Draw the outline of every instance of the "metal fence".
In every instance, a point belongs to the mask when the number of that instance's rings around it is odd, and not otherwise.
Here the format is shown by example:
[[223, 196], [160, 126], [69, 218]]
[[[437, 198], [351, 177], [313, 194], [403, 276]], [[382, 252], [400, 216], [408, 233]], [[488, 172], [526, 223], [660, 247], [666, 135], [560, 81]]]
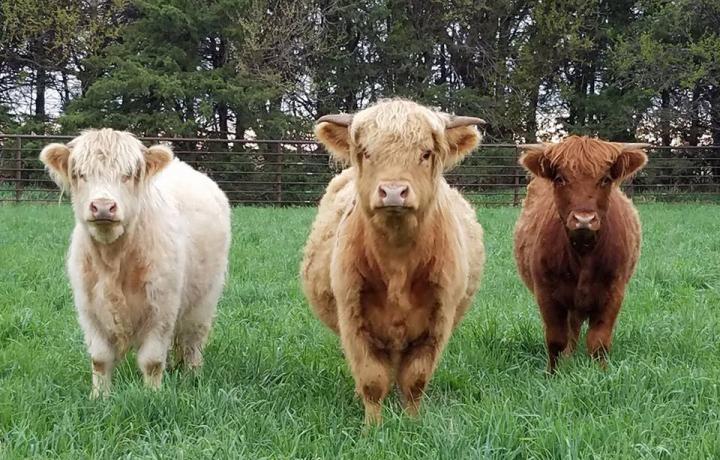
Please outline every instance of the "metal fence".
[[[140, 138], [145, 144], [169, 143], [177, 156], [212, 177], [227, 194], [232, 203], [238, 205], [313, 205], [317, 203], [330, 179], [341, 169], [316, 142], [291, 140], [243, 140], [176, 138]], [[720, 203], [720, 146], [702, 147], [657, 147], [649, 150], [649, 164], [631, 181], [625, 184], [625, 190], [637, 201], [696, 201]], [[449, 182], [460, 189], [470, 200], [479, 205], [519, 205], [524, 195], [527, 176], [518, 163], [519, 149], [513, 144], [483, 145], [446, 176]], [[61, 199], [59, 191], [47, 174], [38, 158], [41, 148], [51, 142], [68, 142], [72, 136], [22, 135], [0, 136], [0, 202], [49, 202], [68, 201], [67, 195]]]

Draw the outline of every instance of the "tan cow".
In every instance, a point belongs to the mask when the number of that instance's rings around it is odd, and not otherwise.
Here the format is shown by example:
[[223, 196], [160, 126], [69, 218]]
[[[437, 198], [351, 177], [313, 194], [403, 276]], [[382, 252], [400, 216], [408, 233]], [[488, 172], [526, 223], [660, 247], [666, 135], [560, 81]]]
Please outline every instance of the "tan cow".
[[416, 414], [423, 393], [454, 328], [467, 310], [478, 287], [485, 259], [482, 229], [472, 208], [459, 192], [448, 185], [442, 174], [477, 146], [480, 135], [475, 125], [484, 122], [476, 118], [447, 116], [406, 100], [390, 100], [381, 102], [354, 115], [334, 115], [321, 117], [315, 131], [318, 138], [336, 158], [352, 165], [331, 181], [321, 202], [304, 254], [301, 270], [304, 291], [315, 313], [327, 326], [340, 335], [341, 343], [365, 407], [366, 424], [380, 423], [383, 400], [397, 380], [408, 413]]
[[218, 300], [224, 284], [230, 240], [230, 213], [228, 199], [211, 179], [176, 159], [168, 148], [160, 145], [146, 148], [131, 133], [104, 129], [86, 131], [66, 145], [53, 143], [44, 148], [40, 157], [59, 187], [70, 190], [76, 222], [72, 237], [67, 266], [79, 320], [92, 362], [93, 383], [91, 397], [109, 393], [113, 368], [131, 346], [138, 347], [137, 360], [147, 385], [156, 388], [160, 386], [169, 348], [174, 344], [177, 359], [191, 369], [202, 365], [202, 350], [209, 333]]

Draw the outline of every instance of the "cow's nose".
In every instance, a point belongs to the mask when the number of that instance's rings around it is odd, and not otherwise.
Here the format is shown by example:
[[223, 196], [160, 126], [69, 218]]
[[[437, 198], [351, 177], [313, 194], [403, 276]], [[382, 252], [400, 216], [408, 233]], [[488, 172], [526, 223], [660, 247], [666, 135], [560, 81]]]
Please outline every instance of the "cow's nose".
[[599, 217], [597, 213], [593, 211], [573, 211], [571, 214], [571, 230], [586, 229], [595, 231], [599, 229]]
[[401, 183], [384, 183], [379, 185], [378, 192], [380, 198], [383, 206], [390, 207], [403, 207], [409, 192], [409, 185]]
[[114, 220], [116, 213], [117, 209], [117, 205], [115, 201], [108, 199], [97, 199], [90, 202], [90, 209], [92, 216], [94, 220]]

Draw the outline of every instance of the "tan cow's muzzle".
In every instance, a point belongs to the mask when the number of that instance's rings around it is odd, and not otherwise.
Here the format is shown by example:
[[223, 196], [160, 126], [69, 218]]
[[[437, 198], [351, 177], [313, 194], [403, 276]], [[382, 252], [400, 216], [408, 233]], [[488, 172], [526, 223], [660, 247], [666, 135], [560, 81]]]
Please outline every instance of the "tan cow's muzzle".
[[409, 192], [409, 185], [402, 183], [387, 183], [383, 184], [381, 183], [378, 188], [378, 193], [383, 207], [403, 207]]
[[375, 200], [375, 207], [379, 209], [394, 210], [401, 210], [414, 207], [414, 195], [411, 185], [406, 181], [387, 181], [378, 183]]

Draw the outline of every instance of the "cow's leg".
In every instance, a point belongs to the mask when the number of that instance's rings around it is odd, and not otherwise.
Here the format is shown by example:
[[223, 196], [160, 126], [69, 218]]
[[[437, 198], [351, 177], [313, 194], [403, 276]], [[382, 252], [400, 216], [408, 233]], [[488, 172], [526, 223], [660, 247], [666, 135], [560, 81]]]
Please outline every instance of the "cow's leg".
[[90, 395], [91, 399], [108, 396], [110, 392], [112, 376], [116, 362], [122, 357], [122, 351], [118, 351], [113, 343], [106, 335], [101, 327], [97, 324], [96, 320], [88, 311], [87, 304], [82, 294], [76, 294], [76, 299], [79, 322], [83, 331], [88, 353], [90, 355], [92, 378], [92, 387]]
[[423, 340], [423, 343], [415, 345], [404, 354], [399, 366], [397, 379], [399, 387], [403, 397], [406, 412], [410, 415], [415, 416], [419, 412], [420, 403], [426, 387], [437, 365], [438, 359], [442, 352], [439, 348], [437, 341], [433, 339]]
[[182, 362], [185, 367], [190, 370], [198, 370], [204, 362], [202, 352], [207, 340], [212, 326], [217, 304], [222, 288], [222, 282], [200, 301], [196, 306], [185, 311], [178, 321], [176, 328], [174, 346], [174, 353], [177, 361]]
[[341, 314], [339, 326], [341, 342], [355, 382], [356, 392], [363, 401], [365, 412], [365, 425], [375, 425], [380, 423], [382, 419], [382, 402], [390, 391], [392, 375], [392, 367], [390, 359], [383, 352], [376, 349], [368, 340], [365, 332], [357, 322], [362, 320], [358, 318], [344, 318]]
[[355, 381], [356, 391], [362, 400], [365, 408], [365, 425], [374, 425], [381, 423], [382, 402], [390, 391], [392, 375], [392, 367], [390, 359], [383, 353], [375, 348], [369, 343], [365, 334], [361, 329], [359, 324], [344, 324], [340, 321], [340, 333], [344, 351], [350, 366], [351, 372]]
[[623, 291], [610, 296], [604, 308], [599, 309], [590, 314], [589, 323], [589, 327], [586, 340], [588, 352], [593, 358], [598, 360], [603, 368], [606, 366], [607, 355], [611, 347], [614, 327], [623, 299]]
[[548, 356], [548, 360], [547, 373], [554, 373], [557, 366], [558, 357], [561, 351], [565, 349], [568, 344], [568, 310], [558, 302], [554, 300], [549, 293], [538, 292], [537, 298], [544, 324], [546, 344]]
[[87, 339], [89, 352], [91, 360], [92, 378], [92, 388], [90, 398], [95, 399], [101, 396], [106, 397], [110, 394], [112, 376], [116, 362], [116, 353], [114, 348], [110, 341], [97, 331], [93, 331]]
[[[393, 370], [392, 361], [389, 355], [383, 350], [378, 349], [371, 341], [371, 336], [364, 319], [360, 294], [363, 283], [362, 279], [355, 270], [352, 263], [343, 263], [344, 269], [338, 272], [338, 276], [333, 287], [335, 292], [342, 293], [337, 298], [338, 326], [341, 343], [352, 374], [355, 381], [356, 391], [363, 401], [365, 412], [365, 425], [375, 425], [381, 422], [382, 403], [389, 392], [392, 384]], [[340, 255], [347, 255], [344, 251]]]
[[143, 340], [138, 351], [137, 358], [138, 366], [143, 374], [145, 385], [150, 388], [155, 389], [159, 389], [162, 382], [163, 373], [165, 369], [167, 356], [172, 340], [173, 328], [171, 323], [161, 322], [148, 331]]
[[365, 412], [365, 425], [378, 425], [382, 420], [382, 403], [390, 390], [392, 382], [392, 368], [389, 359], [367, 348], [367, 344], [356, 343], [354, 347], [346, 348], [346, 353], [349, 357], [350, 365], [356, 385], [356, 391], [363, 401]]
[[207, 321], [184, 321], [178, 328], [175, 339], [174, 348], [174, 352], [177, 362], [182, 364], [186, 369], [193, 371], [199, 369], [203, 363], [203, 357], [202, 352], [211, 328], [211, 320]]
[[568, 327], [568, 344], [562, 352], [563, 356], [570, 356], [575, 350], [578, 342], [581, 329], [585, 316], [576, 310], [570, 310], [567, 315]]
[[406, 412], [411, 415], [416, 415], [419, 409], [420, 403], [426, 387], [435, 370], [444, 349], [450, 337], [455, 318], [444, 315], [442, 307], [438, 307], [438, 313], [435, 318], [435, 322], [428, 336], [411, 345], [403, 356], [399, 366], [397, 381], [404, 400]]

